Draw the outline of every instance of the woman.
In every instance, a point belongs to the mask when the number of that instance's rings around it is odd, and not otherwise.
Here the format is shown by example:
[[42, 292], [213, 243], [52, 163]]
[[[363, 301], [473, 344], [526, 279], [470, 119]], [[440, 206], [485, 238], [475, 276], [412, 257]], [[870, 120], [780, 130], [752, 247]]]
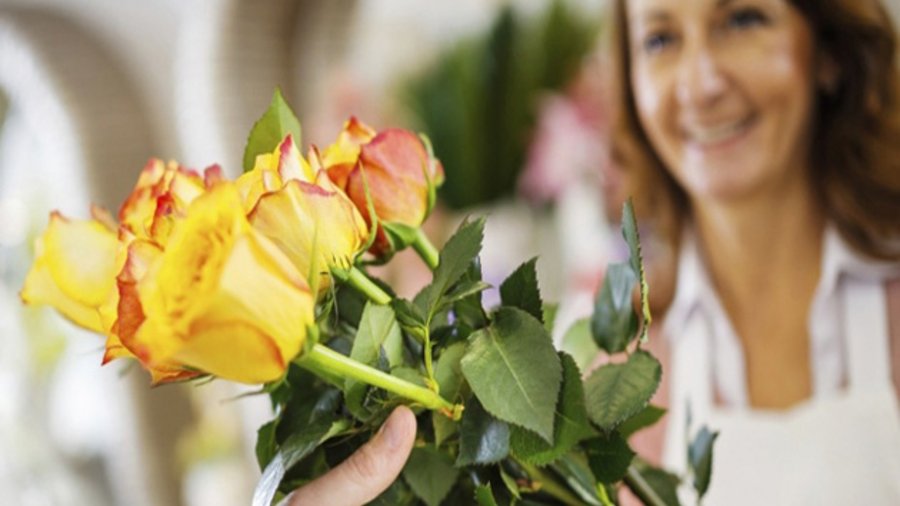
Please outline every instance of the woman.
[[650, 219], [677, 252], [676, 287], [663, 327], [670, 350], [665, 465], [684, 468], [687, 405], [696, 421], [720, 431], [708, 504], [900, 504], [900, 410], [900, 284], [892, 280], [900, 276], [900, 93], [896, 57], [896, 37], [884, 8], [873, 0], [619, 0], [614, 13], [620, 112], [614, 142], [622, 164], [630, 172], [640, 215]]
[[[668, 347], [666, 398], [671, 409], [666, 419], [665, 465], [683, 468], [688, 404], [695, 422], [720, 431], [708, 504], [900, 504], [900, 283], [900, 83], [896, 63], [896, 35], [882, 6], [875, 0], [617, 0], [614, 5], [613, 48], [617, 61], [620, 113], [614, 141], [617, 156], [630, 175], [640, 215], [668, 240], [672, 247], [677, 283], [663, 327]], [[395, 477], [412, 442], [414, 426], [405, 410], [389, 421], [400, 436], [390, 452], [377, 438], [352, 467], [369, 471], [370, 497]], [[339, 471], [299, 492], [316, 504], [312, 491], [346, 486], [358, 491], [358, 471]]]

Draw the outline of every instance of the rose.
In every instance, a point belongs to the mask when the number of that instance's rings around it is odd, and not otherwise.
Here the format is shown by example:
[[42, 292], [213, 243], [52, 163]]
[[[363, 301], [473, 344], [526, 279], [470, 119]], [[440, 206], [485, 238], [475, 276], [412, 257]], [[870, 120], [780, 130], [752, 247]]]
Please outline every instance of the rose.
[[280, 247], [319, 294], [324, 293], [330, 284], [329, 272], [335, 270], [346, 271], [351, 268], [356, 258], [367, 247], [368, 229], [359, 212], [343, 191], [333, 184], [324, 170], [314, 170], [301, 155], [289, 134], [272, 153], [258, 156], [253, 170], [241, 176], [237, 182], [244, 196], [244, 209], [250, 209], [248, 217], [253, 226]]
[[[204, 177], [173, 162], [166, 163], [152, 158], [142, 171], [133, 190], [119, 211], [120, 225], [102, 208], [92, 207], [92, 220], [71, 220], [56, 212], [52, 212], [46, 232], [36, 241], [36, 258], [20, 294], [25, 304], [49, 304], [79, 326], [107, 336], [104, 363], [116, 358], [136, 357], [122, 342], [120, 334], [133, 328], [143, 319], [140, 302], [133, 292], [137, 272], [143, 272], [150, 256], [162, 248], [175, 221], [183, 217], [188, 204], [205, 191]], [[170, 381], [196, 376], [197, 372], [176, 366], [161, 364], [154, 366], [145, 363], [154, 383]], [[205, 171], [205, 180], [212, 181], [221, 179], [220, 169], [214, 165]]]
[[238, 191], [232, 183], [220, 182], [192, 202], [184, 218], [174, 224], [165, 249], [154, 252], [150, 248], [135, 256], [147, 261], [127, 264], [124, 273], [133, 279], [143, 318], [134, 330], [122, 334], [122, 343], [149, 367], [195, 369], [223, 378], [246, 383], [262, 383], [280, 378], [289, 363], [300, 351], [306, 339], [308, 326], [313, 324], [314, 299], [305, 280], [285, 255], [270, 241], [251, 226], [243, 212]]
[[[366, 135], [370, 130], [353, 118], [346, 123], [338, 142], [328, 148], [323, 154], [321, 162], [334, 182], [344, 190], [360, 211], [370, 227], [377, 219], [378, 226], [375, 239], [370, 251], [378, 257], [387, 258], [400, 249], [415, 242], [418, 229], [427, 217], [434, 205], [436, 188], [442, 184], [444, 175], [440, 162], [434, 158], [420, 139], [410, 131], [399, 129], [388, 129], [371, 136]], [[348, 162], [358, 145], [358, 158], [352, 166]], [[370, 201], [375, 215], [370, 215], [369, 205]]]
[[107, 333], [113, 322], [117, 297], [115, 277], [124, 260], [114, 226], [108, 223], [108, 215], [100, 208], [92, 208], [94, 218], [89, 220], [72, 220], [55, 211], [51, 213], [47, 229], [35, 242], [35, 260], [27, 275], [20, 296], [25, 304], [46, 304], [52, 306], [77, 325], [99, 333]]

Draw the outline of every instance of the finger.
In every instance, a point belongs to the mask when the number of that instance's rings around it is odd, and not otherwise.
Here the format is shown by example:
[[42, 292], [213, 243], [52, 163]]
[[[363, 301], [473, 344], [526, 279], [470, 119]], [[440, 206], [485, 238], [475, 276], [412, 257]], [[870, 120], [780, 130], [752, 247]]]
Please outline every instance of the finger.
[[324, 475], [303, 487], [293, 493], [289, 505], [300, 506], [325, 504], [337, 506], [356, 506], [369, 502], [390, 486], [400, 473], [412, 449], [416, 433], [416, 420], [411, 410], [403, 405], [393, 411], [374, 438], [361, 447], [345, 461]]

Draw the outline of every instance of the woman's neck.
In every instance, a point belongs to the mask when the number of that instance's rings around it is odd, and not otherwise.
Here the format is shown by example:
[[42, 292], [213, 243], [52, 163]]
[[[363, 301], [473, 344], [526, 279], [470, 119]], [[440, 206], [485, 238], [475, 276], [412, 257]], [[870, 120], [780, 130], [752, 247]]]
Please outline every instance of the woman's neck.
[[785, 408], [809, 397], [812, 387], [807, 320], [814, 293], [819, 279], [824, 219], [810, 190], [790, 191], [786, 189], [776, 195], [723, 205], [708, 202], [693, 208], [700, 248], [716, 291], [744, 349], [749, 401], [755, 407]]
[[818, 279], [824, 227], [824, 218], [809, 187], [805, 185], [794, 191], [787, 190], [762, 197], [727, 203], [705, 202], [694, 205], [693, 212], [700, 248], [713, 281], [727, 307], [764, 296], [769, 290], [805, 280], [813, 283], [813, 289]]

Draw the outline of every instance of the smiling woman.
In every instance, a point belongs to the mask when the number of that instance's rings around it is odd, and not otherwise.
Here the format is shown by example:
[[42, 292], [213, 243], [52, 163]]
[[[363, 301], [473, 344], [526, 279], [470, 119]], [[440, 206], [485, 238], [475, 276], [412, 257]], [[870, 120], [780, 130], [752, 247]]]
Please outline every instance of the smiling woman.
[[628, 171], [639, 212], [670, 243], [677, 284], [663, 327], [671, 353], [665, 459], [670, 467], [683, 467], [688, 404], [694, 420], [720, 430], [709, 504], [755, 504], [762, 489], [773, 504], [897, 504], [900, 500], [900, 410], [897, 403], [900, 373], [900, 220], [900, 84], [897, 65], [897, 36], [883, 5], [876, 0], [619, 0], [614, 3], [612, 45], [619, 109], [614, 128], [614, 154]]

